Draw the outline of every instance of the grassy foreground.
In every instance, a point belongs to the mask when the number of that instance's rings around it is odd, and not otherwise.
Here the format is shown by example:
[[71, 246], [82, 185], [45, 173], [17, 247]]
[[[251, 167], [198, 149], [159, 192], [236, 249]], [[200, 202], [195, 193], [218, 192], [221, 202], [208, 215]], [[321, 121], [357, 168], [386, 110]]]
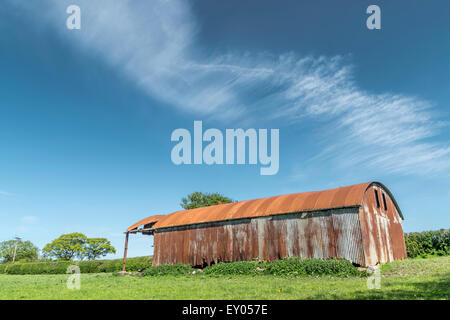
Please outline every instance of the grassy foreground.
[[65, 283], [70, 275], [0, 275], [0, 299], [444, 299], [448, 300], [450, 296], [450, 256], [437, 258], [421, 259], [408, 259], [387, 264], [382, 267], [381, 289], [368, 289], [366, 284], [367, 278], [307, 277], [243, 276], [211, 277], [202, 275], [188, 276], [134, 277], [136, 276], [120, 277], [109, 274], [81, 274], [81, 290], [68, 290]]

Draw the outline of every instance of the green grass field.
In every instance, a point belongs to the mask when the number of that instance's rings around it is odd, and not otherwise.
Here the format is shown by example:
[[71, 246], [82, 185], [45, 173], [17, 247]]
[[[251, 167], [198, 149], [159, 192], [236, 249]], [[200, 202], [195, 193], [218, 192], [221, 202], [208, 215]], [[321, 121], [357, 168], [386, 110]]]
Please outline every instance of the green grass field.
[[68, 290], [65, 283], [70, 275], [0, 275], [0, 299], [163, 299], [449, 299], [450, 293], [450, 256], [437, 258], [421, 259], [409, 259], [382, 265], [381, 289], [368, 289], [366, 284], [367, 278], [307, 277], [242, 276], [224, 277], [209, 277], [204, 275], [182, 276], [141, 277], [132, 276], [120, 277], [109, 274], [81, 274], [81, 290]]

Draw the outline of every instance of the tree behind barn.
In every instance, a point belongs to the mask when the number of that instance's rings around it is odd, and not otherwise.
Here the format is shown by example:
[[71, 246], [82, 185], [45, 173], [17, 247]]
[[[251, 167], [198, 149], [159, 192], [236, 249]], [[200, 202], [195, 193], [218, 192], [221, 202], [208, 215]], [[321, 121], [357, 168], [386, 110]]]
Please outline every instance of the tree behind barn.
[[190, 194], [186, 197], [182, 198], [181, 206], [185, 209], [192, 209], [196, 208], [209, 206], [216, 205], [220, 203], [224, 204], [233, 202], [233, 200], [218, 193], [209, 193], [195, 192]]

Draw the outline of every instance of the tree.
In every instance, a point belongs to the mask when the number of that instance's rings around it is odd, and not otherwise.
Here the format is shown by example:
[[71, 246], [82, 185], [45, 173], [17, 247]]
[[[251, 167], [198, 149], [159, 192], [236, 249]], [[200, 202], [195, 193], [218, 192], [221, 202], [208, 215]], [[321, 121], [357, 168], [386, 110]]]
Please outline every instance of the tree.
[[233, 202], [233, 200], [218, 193], [209, 193], [195, 192], [190, 194], [186, 197], [182, 199], [181, 206], [185, 209], [190, 209], [208, 206], [216, 205], [220, 203], [224, 204], [225, 203], [229, 203]]
[[15, 246], [17, 245], [16, 255], [15, 257], [15, 261], [25, 261], [30, 262], [34, 261], [38, 259], [38, 253], [39, 249], [31, 241], [13, 240], [8, 240], [6, 241], [0, 242], [0, 262], [5, 263], [12, 262], [14, 254]]
[[109, 253], [114, 253], [116, 252], [115, 248], [111, 245], [110, 241], [105, 238], [88, 238], [85, 247], [85, 251], [84, 255], [86, 256], [88, 260], [94, 260], [99, 257], [105, 256]]
[[50, 258], [55, 258], [59, 260], [71, 260], [75, 258], [83, 259], [84, 255], [87, 238], [84, 234], [78, 233], [73, 233], [69, 234], [64, 234], [59, 237], [48, 244], [42, 250], [45, 257]]

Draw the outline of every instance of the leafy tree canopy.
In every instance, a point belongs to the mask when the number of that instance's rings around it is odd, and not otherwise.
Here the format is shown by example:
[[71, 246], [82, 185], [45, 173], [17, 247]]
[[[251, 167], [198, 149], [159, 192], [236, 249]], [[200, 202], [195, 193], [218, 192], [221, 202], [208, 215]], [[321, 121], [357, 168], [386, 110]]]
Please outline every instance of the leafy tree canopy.
[[181, 206], [185, 209], [191, 209], [208, 206], [216, 205], [220, 203], [229, 203], [233, 202], [233, 200], [218, 193], [209, 193], [195, 192], [190, 194], [186, 197], [182, 198]]
[[34, 261], [38, 259], [38, 253], [39, 249], [30, 241], [14, 240], [8, 240], [6, 241], [0, 242], [0, 261], [4, 263], [12, 262], [14, 254], [15, 246], [17, 246], [15, 261], [23, 261], [30, 262]]
[[48, 244], [42, 249], [43, 253], [46, 258], [55, 258], [58, 260], [71, 260], [76, 257], [82, 259], [83, 259], [85, 251], [85, 245], [87, 241], [87, 237], [81, 233], [73, 233], [69, 234], [64, 234], [59, 237]]
[[72, 233], [70, 234], [64, 234], [45, 246], [43, 250], [43, 253], [46, 258], [53, 258], [59, 260], [71, 260], [75, 258], [82, 260], [86, 258], [89, 260], [93, 260], [99, 257], [105, 256], [109, 253], [114, 253], [116, 252], [115, 248], [111, 245], [110, 241], [105, 238], [87, 238], [83, 233]]
[[88, 260], [94, 260], [98, 258], [106, 255], [109, 253], [114, 253], [116, 252], [115, 248], [111, 245], [110, 241], [105, 238], [88, 238], [85, 247], [85, 256], [86, 256]]

